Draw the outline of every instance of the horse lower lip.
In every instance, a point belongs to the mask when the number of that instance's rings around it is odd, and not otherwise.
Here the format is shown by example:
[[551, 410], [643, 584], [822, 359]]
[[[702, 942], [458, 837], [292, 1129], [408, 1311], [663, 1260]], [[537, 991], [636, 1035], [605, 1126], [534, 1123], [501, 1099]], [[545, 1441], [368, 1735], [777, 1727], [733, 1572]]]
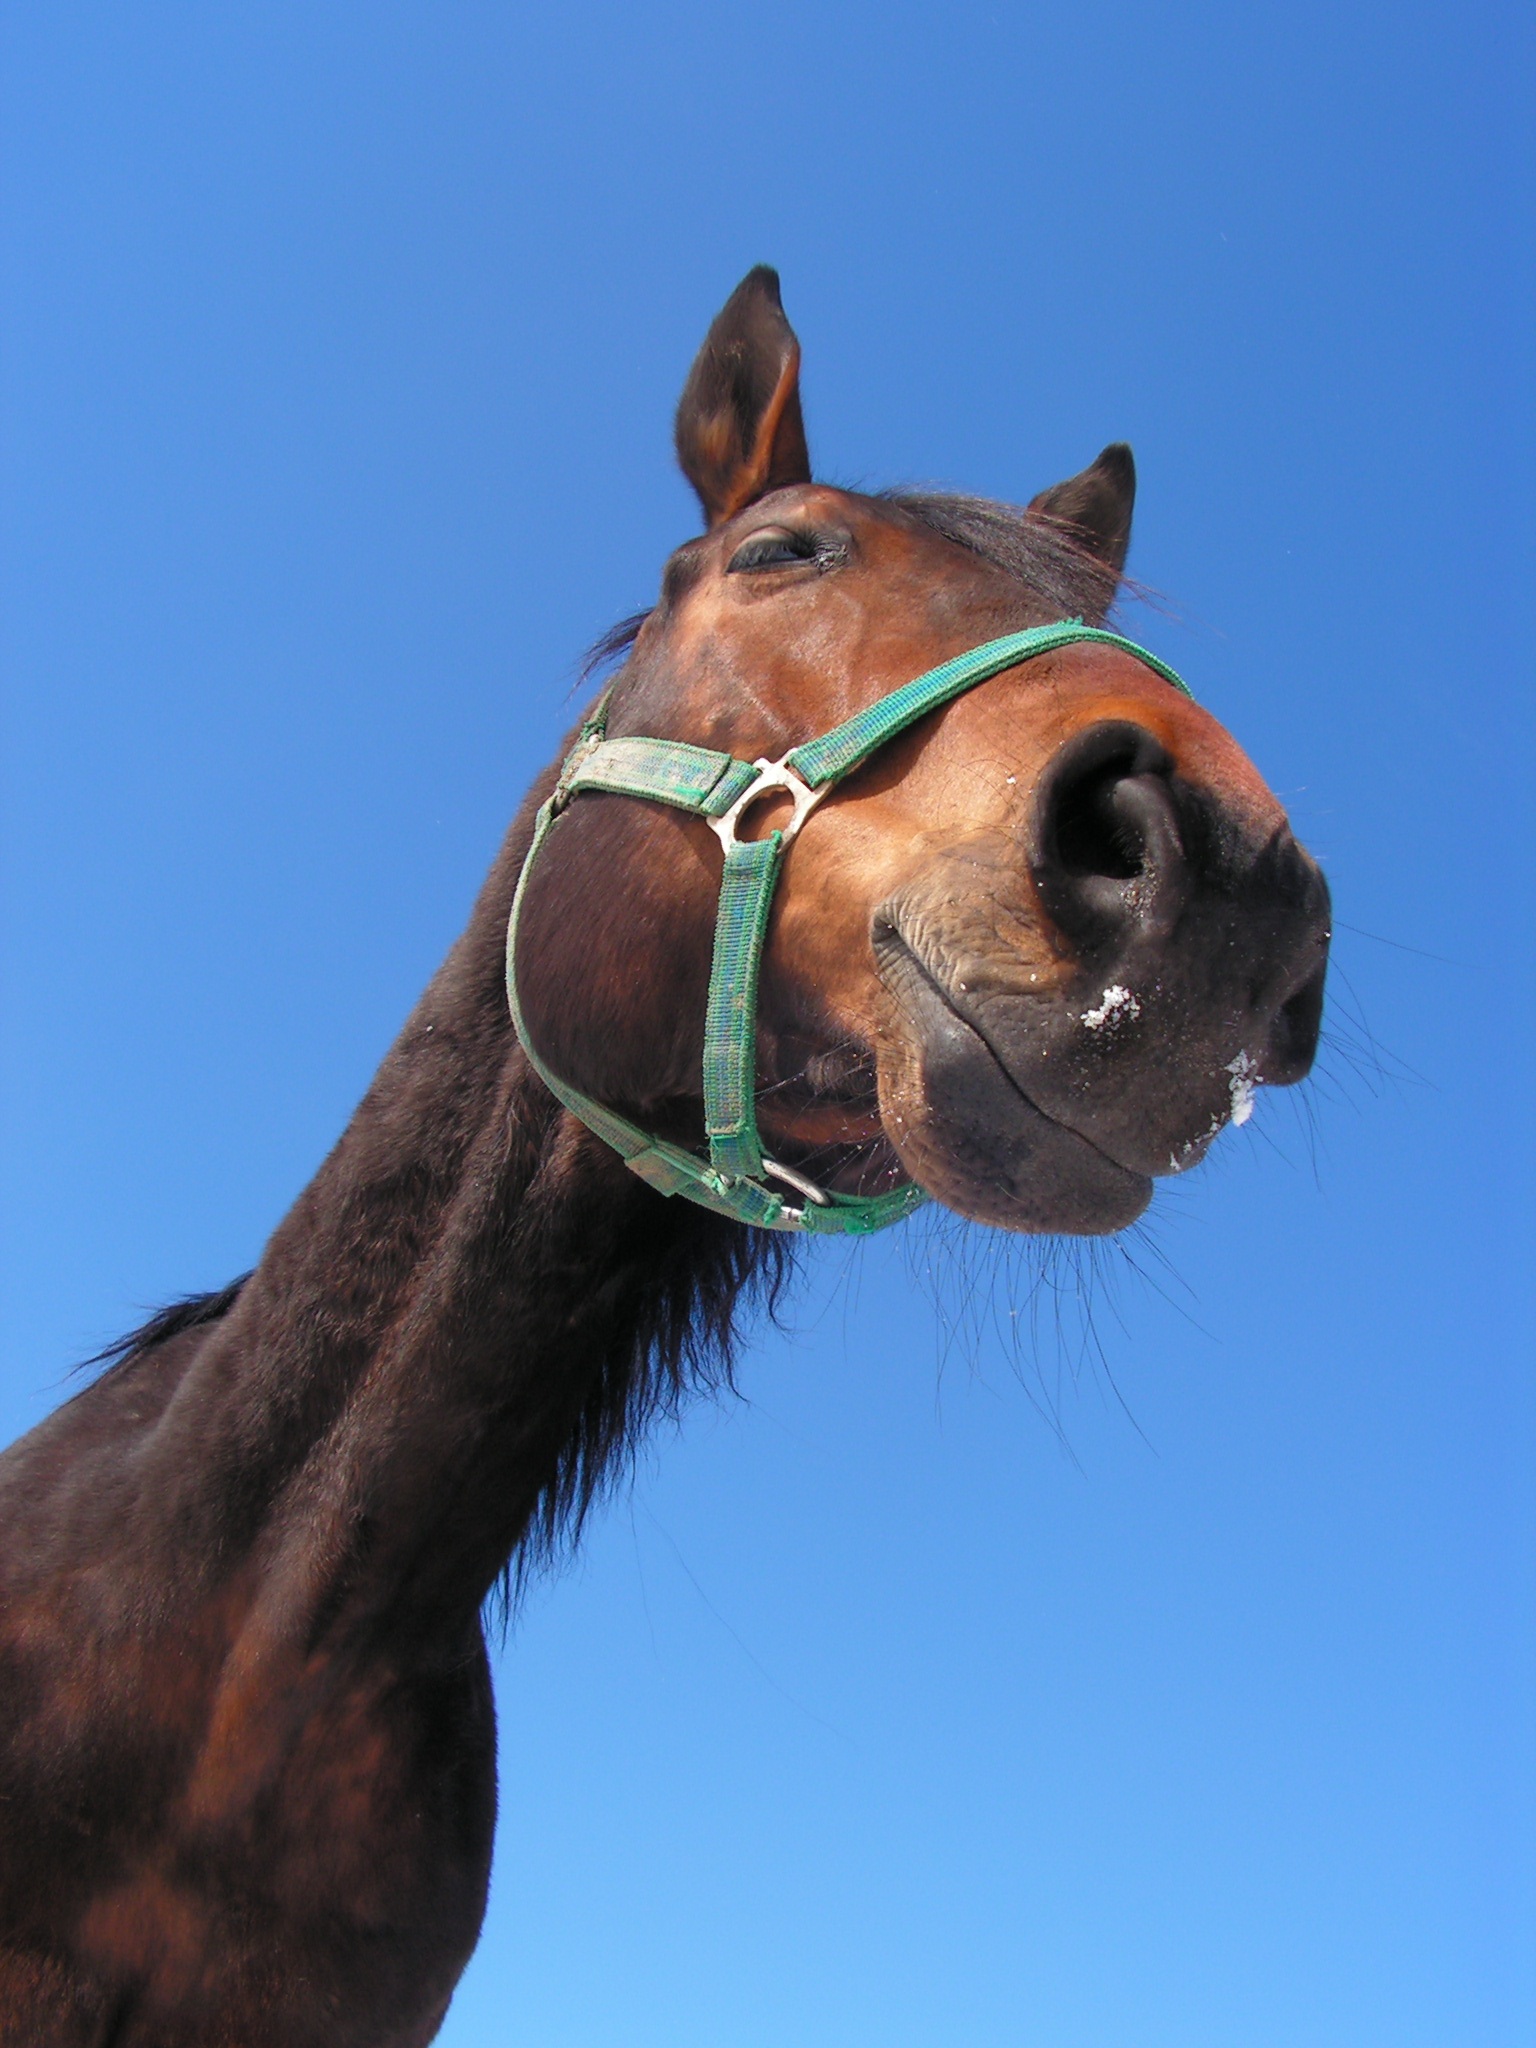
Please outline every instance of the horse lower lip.
[[1138, 1168], [1120, 1162], [1088, 1136], [1042, 1108], [1021, 1085], [980, 1024], [960, 1004], [945, 985], [922, 961], [893, 922], [888, 923], [876, 934], [876, 951], [885, 978], [908, 976], [914, 980], [974, 1044], [981, 1060], [996, 1074], [1031, 1124], [1053, 1134], [1053, 1147], [1078, 1153], [1093, 1176], [1104, 1177], [1129, 1191], [1149, 1189], [1149, 1177]]

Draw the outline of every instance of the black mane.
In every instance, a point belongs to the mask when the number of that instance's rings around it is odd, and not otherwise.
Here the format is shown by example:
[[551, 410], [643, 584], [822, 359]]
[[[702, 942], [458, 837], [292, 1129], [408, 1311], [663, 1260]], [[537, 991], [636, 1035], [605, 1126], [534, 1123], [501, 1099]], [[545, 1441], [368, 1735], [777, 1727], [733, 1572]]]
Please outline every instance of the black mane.
[[555, 1562], [575, 1545], [591, 1506], [622, 1484], [653, 1424], [678, 1419], [690, 1396], [733, 1391], [735, 1355], [743, 1323], [757, 1310], [776, 1320], [796, 1263], [793, 1240], [674, 1203], [651, 1217], [626, 1258], [615, 1244], [613, 1289], [619, 1313], [608, 1344], [590, 1375], [523, 1536], [501, 1577], [499, 1591], [507, 1612], [535, 1568]]
[[98, 1365], [108, 1373], [130, 1364], [154, 1348], [186, 1332], [219, 1321], [231, 1310], [251, 1275], [248, 1271], [218, 1290], [187, 1295], [157, 1310], [145, 1323], [83, 1360], [75, 1370], [85, 1371]]
[[[593, 1502], [621, 1479], [654, 1421], [677, 1417], [689, 1395], [729, 1389], [743, 1311], [756, 1306], [775, 1316], [794, 1263], [794, 1245], [781, 1237], [718, 1218], [667, 1211], [640, 1256], [616, 1263], [615, 1289], [623, 1303], [610, 1344], [591, 1377], [516, 1553], [500, 1577], [499, 1596], [505, 1615], [533, 1566], [551, 1562], [576, 1539]], [[102, 1379], [127, 1369], [154, 1349], [190, 1331], [213, 1325], [230, 1312], [252, 1275], [246, 1272], [221, 1289], [182, 1297], [156, 1311], [144, 1323], [81, 1362], [76, 1371], [102, 1367]]]
[[1109, 610], [1121, 581], [1120, 572], [1080, 542], [1071, 524], [1011, 504], [963, 494], [893, 489], [877, 494], [882, 501], [900, 509], [947, 540], [988, 561], [1028, 587], [1053, 616], [1098, 620]]

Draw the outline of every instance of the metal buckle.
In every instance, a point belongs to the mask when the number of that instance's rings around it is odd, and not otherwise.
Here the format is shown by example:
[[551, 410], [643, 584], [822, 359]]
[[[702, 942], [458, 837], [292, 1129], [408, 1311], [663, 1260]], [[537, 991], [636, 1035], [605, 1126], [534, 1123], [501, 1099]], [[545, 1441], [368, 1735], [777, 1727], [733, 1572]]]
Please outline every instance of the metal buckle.
[[756, 780], [741, 793], [724, 813], [707, 821], [726, 850], [738, 843], [737, 826], [744, 812], [762, 797], [779, 788], [791, 796], [794, 810], [786, 824], [778, 828], [786, 846], [792, 841], [811, 812], [830, 792], [832, 784], [814, 790], [788, 765], [787, 758], [776, 762], [760, 759], [753, 764], [759, 772]]
[[765, 1153], [763, 1157], [763, 1169], [765, 1174], [777, 1179], [790, 1187], [814, 1204], [823, 1207], [831, 1207], [831, 1198], [808, 1178], [772, 1159]]

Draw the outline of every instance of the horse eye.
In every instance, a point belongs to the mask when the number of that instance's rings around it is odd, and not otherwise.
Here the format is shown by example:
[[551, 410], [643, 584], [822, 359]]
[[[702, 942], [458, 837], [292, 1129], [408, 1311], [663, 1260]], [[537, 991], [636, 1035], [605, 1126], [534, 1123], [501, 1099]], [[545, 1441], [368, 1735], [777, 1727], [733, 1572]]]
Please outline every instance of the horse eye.
[[798, 564], [816, 560], [822, 550], [814, 534], [776, 527], [763, 529], [749, 537], [736, 551], [727, 565], [727, 573], [745, 572]]

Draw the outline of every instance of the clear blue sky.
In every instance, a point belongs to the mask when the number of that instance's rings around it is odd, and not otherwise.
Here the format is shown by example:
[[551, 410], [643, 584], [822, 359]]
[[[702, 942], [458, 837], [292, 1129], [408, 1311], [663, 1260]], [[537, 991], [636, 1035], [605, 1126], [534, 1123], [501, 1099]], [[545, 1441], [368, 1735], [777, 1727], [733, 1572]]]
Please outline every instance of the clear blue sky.
[[162, 5], [7, 7], [4, 76], [4, 1434], [45, 1412], [69, 1363], [157, 1301], [242, 1271], [324, 1152], [460, 921], [526, 781], [556, 746], [580, 649], [640, 603], [694, 512], [669, 456], [670, 408], [709, 317], [749, 264], [775, 262], [806, 350], [806, 414], [821, 473], [844, 482], [939, 481], [1019, 499], [1129, 438], [1143, 477], [1132, 566], [1174, 609], [1133, 619], [1252, 751], [1331, 874], [1340, 921], [1331, 1040], [1315, 1083], [1260, 1112], [1156, 1207], [1145, 1278], [1110, 1257], [1086, 1295], [1064, 1267], [1038, 1293], [983, 1234], [909, 1232], [813, 1263], [790, 1330], [753, 1346], [737, 1404], [695, 1413], [594, 1526], [579, 1562], [537, 1594], [499, 1666], [503, 1809], [490, 1918], [442, 2040], [599, 2048], [1529, 2048], [1533, 1992], [1533, 807], [1530, 14], [1514, 5], [1016, 6]]

